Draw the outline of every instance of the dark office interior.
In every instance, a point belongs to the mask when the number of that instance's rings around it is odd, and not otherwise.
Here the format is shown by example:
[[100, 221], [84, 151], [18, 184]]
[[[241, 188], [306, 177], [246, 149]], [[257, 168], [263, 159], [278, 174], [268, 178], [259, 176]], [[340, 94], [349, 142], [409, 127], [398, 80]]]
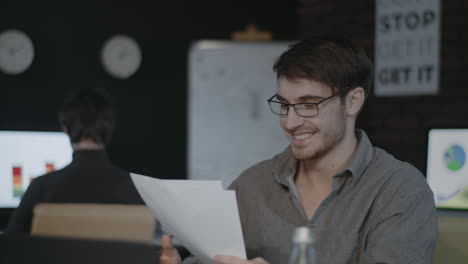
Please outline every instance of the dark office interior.
[[[117, 117], [114, 133], [107, 150], [113, 162], [128, 171], [164, 179], [187, 179], [187, 81], [188, 49], [193, 42], [199, 40], [230, 40], [232, 32], [242, 30], [249, 24], [254, 24], [261, 30], [272, 31], [272, 41], [291, 41], [318, 34], [336, 34], [348, 37], [364, 48], [370, 58], [374, 60], [375, 14], [376, 4], [374, 0], [353, 1], [341, 0], [266, 1], [258, 0], [216, 1], [212, 0], [192, 1], [65, 1], [47, 0], [43, 1], [5, 0], [2, 5], [0, 19], [0, 32], [12, 28], [27, 32], [34, 44], [35, 56], [31, 67], [22, 74], [12, 75], [0, 73], [0, 130], [43, 131], [61, 131], [56, 112], [68, 91], [88, 87], [100, 87], [109, 91], [115, 102]], [[468, 128], [468, 31], [468, 2], [460, 0], [441, 1], [439, 93], [433, 95], [393, 96], [380, 97], [371, 92], [357, 122], [357, 127], [365, 130], [373, 144], [384, 149], [401, 160], [411, 163], [425, 175], [427, 166], [428, 131], [434, 128]], [[99, 60], [99, 52], [104, 41], [114, 34], [128, 34], [139, 42], [142, 53], [142, 63], [138, 71], [128, 79], [116, 79], [105, 72]], [[0, 208], [0, 230], [4, 230], [13, 208]]]

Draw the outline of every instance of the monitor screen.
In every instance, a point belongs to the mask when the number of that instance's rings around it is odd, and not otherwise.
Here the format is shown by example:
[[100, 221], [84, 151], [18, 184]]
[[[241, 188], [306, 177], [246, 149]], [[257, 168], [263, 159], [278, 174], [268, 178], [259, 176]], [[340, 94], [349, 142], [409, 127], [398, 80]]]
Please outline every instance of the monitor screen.
[[450, 209], [468, 209], [468, 168], [466, 160], [466, 152], [468, 149], [468, 129], [432, 129], [429, 133], [427, 168], [427, 180], [434, 193], [437, 208]]
[[36, 177], [55, 170], [62, 168], [70, 163], [72, 158], [72, 150], [68, 136], [62, 132], [38, 132], [16, 131], [0, 131], [0, 208], [14, 208], [18, 206], [22, 196], [27, 188], [30, 182]]

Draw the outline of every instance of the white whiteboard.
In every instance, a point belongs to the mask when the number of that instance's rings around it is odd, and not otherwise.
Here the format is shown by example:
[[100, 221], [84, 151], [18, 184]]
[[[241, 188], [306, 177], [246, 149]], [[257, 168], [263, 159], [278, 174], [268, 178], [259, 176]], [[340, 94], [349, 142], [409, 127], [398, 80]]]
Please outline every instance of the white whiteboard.
[[216, 41], [200, 41], [193, 44], [189, 52], [188, 131], [188, 178], [202, 180], [222, 180], [224, 187], [228, 186], [242, 171], [258, 162], [272, 157], [283, 150], [287, 146], [288, 142], [279, 125], [279, 116], [271, 114], [267, 101], [276, 91], [276, 75], [271, 68], [281, 53], [287, 49], [289, 43], [285, 42], [259, 43], [240, 43]]

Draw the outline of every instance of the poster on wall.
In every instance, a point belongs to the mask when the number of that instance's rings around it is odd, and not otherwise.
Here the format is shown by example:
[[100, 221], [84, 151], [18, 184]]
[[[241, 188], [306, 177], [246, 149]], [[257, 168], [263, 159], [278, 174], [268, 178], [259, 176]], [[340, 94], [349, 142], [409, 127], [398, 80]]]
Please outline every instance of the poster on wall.
[[440, 25], [441, 21], [440, 0], [376, 0], [375, 52], [375, 96], [397, 96], [438, 94], [439, 89]]

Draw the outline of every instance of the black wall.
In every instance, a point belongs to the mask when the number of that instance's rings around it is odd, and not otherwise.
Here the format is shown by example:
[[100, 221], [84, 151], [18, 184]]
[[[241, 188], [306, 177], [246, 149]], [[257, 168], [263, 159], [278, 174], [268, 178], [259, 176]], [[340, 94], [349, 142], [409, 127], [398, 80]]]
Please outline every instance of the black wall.
[[[223, 1], [122, 1], [46, 1], [3, 0], [0, 12], [0, 31], [12, 28], [24, 31], [31, 37], [35, 48], [35, 58], [31, 67], [24, 73], [14, 76], [0, 73], [0, 130], [33, 130], [58, 131], [57, 111], [65, 95], [73, 89], [98, 86], [109, 90], [115, 101], [118, 118], [113, 138], [108, 148], [112, 160], [126, 170], [161, 178], [186, 178], [187, 98], [187, 53], [191, 42], [200, 39], [228, 39], [232, 31], [243, 29], [247, 23], [255, 23], [262, 29], [273, 30], [275, 40], [296, 39], [296, 2], [288, 0], [275, 1], [251, 0]], [[143, 58], [139, 71], [129, 79], [119, 80], [108, 75], [101, 66], [99, 56], [103, 42], [115, 34], [128, 34], [137, 40], [142, 50]], [[0, 229], [6, 221], [0, 210]]]
[[[266, 1], [184, 1], [175, 3], [168, 1], [7, 1], [0, 14], [0, 32], [11, 27], [25, 31], [32, 39], [35, 46], [36, 55], [32, 66], [23, 74], [11, 76], [0, 73], [1, 104], [0, 129], [43, 130], [60, 130], [55, 114], [63, 98], [70, 90], [93, 86], [106, 87], [114, 97], [118, 114], [116, 130], [109, 148], [110, 155], [117, 163], [128, 170], [163, 178], [185, 178], [186, 170], [185, 166], [186, 138], [187, 51], [191, 41], [199, 39], [228, 39], [231, 31], [242, 29], [248, 22], [255, 22], [262, 28], [273, 30], [277, 39], [295, 38], [295, 5], [286, 1], [272, 5]], [[138, 73], [126, 80], [118, 80], [108, 75], [100, 65], [99, 52], [104, 41], [112, 35], [121, 33], [128, 34], [139, 42], [143, 55], [143, 61]]]

